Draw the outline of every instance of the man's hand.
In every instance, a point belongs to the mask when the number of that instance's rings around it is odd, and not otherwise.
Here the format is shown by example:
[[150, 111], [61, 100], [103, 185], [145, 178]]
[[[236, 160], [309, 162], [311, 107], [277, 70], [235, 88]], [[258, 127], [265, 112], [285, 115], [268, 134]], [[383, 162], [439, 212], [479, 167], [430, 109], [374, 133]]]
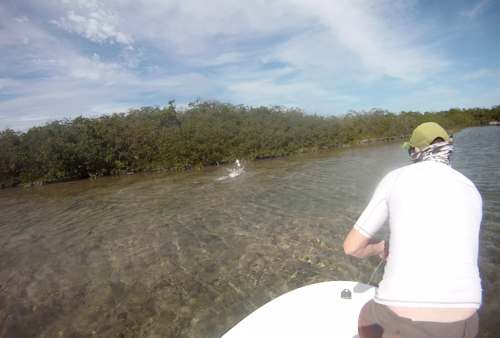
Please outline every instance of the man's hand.
[[382, 241], [384, 245], [383, 250], [379, 255], [380, 258], [384, 260], [386, 260], [388, 258], [389, 252], [389, 241], [384, 240]]

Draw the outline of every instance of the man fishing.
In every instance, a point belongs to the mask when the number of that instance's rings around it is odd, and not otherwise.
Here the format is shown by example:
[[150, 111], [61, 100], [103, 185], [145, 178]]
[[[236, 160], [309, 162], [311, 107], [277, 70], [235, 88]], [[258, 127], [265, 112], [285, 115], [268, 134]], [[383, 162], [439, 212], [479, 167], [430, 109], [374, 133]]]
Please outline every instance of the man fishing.
[[[477, 312], [482, 300], [482, 292], [478, 266], [479, 233], [482, 216], [482, 199], [477, 189], [470, 180], [450, 166], [450, 156], [454, 146], [445, 130], [436, 123], [430, 122], [422, 124], [415, 129], [409, 142], [405, 143], [414, 164], [392, 171], [382, 179], [369, 203], [344, 241], [344, 250], [346, 254], [361, 258], [377, 255], [387, 260], [383, 278], [373, 299], [366, 304], [360, 313], [358, 329], [360, 338], [390, 337], [420, 338], [425, 337], [438, 338], [474, 338], [478, 331], [478, 317]], [[390, 243], [372, 238], [388, 218], [390, 229]]]

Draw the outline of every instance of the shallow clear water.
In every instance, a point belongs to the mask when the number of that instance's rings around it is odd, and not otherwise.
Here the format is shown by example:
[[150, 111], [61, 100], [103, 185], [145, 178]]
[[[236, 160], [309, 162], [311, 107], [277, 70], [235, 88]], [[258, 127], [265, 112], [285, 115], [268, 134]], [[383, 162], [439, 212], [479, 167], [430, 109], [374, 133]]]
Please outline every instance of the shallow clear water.
[[[407, 153], [401, 149], [402, 141], [397, 141], [247, 163], [239, 173], [231, 165], [180, 173], [148, 173], [0, 191], [0, 337], [219, 337], [245, 316], [273, 298], [301, 286], [328, 280], [355, 280], [367, 283], [379, 261], [376, 257], [364, 260], [344, 256], [342, 249], [343, 240], [370, 198], [381, 176], [393, 169], [410, 163]], [[500, 144], [500, 127], [482, 127], [463, 130], [455, 135], [455, 152], [452, 158], [453, 166], [471, 179], [481, 191], [484, 201], [484, 212], [480, 261], [485, 297], [481, 317], [484, 335], [498, 327], [493, 315], [498, 310], [500, 274], [500, 181], [498, 151]], [[371, 283], [377, 283], [383, 274], [380, 268]], [[385, 228], [380, 235], [388, 235]]]

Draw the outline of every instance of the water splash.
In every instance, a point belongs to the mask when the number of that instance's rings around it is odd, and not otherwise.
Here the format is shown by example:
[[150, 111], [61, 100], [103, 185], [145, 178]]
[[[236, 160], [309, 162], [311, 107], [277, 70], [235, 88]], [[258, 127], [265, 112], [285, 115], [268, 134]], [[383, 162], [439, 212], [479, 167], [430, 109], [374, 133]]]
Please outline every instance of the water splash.
[[229, 171], [229, 174], [218, 178], [217, 180], [222, 180], [236, 177], [240, 175], [244, 172], [244, 167], [237, 158], [233, 166], [233, 168], [227, 168], [225, 169]]

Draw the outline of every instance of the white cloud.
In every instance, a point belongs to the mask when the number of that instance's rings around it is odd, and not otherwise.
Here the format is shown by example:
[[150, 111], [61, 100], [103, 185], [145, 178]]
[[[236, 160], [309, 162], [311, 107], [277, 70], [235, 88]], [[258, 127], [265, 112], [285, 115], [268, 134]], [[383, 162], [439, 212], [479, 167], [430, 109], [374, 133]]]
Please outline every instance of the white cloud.
[[231, 63], [235, 63], [243, 61], [246, 59], [246, 55], [245, 55], [241, 53], [233, 52], [231, 53], [227, 53], [220, 55], [219, 55], [214, 58], [205, 61], [204, 64], [207, 66], [212, 66], [223, 65]]
[[492, 0], [481, 0], [476, 3], [472, 8], [464, 9], [466, 10], [461, 10], [459, 13], [460, 16], [465, 18], [468, 22], [470, 22], [474, 20], [480, 16], [488, 7]]
[[[431, 49], [420, 43], [417, 27], [411, 17], [415, 1], [381, 0], [373, 4], [358, 0], [305, 0], [254, 2], [227, 0], [209, 0], [202, 2], [196, 0], [170, 1], [155, 0], [138, 2], [120, 2], [111, 0], [106, 2], [80, 1], [67, 12], [66, 16], [54, 22], [62, 28], [81, 35], [96, 43], [115, 42], [126, 45], [139, 41], [152, 47], [187, 66], [216, 65], [249, 62], [253, 56], [262, 59], [271, 57], [274, 61], [294, 64], [299, 67], [317, 66], [331, 71], [332, 63], [325, 58], [349, 54], [358, 60], [356, 67], [361, 66], [371, 74], [363, 80], [378, 79], [384, 76], [399, 78], [406, 81], [417, 82], [442, 71], [449, 63]], [[351, 68], [352, 60], [337, 58], [333, 69]], [[282, 51], [281, 47], [288, 45], [288, 54]], [[128, 63], [135, 68], [138, 64], [138, 60]], [[317, 53], [318, 47], [323, 52]]]
[[[348, 48], [361, 61], [363, 66], [371, 72], [376, 72], [382, 75], [398, 78], [412, 82], [418, 82], [441, 71], [448, 64], [441, 58], [429, 48], [419, 43], [419, 36], [416, 24], [404, 13], [411, 13], [411, 6], [404, 6], [402, 1], [382, 1], [387, 6], [378, 6], [381, 2], [376, 2], [372, 4], [357, 0], [340, 0], [336, 1], [320, 0], [294, 0], [294, 2], [312, 15], [316, 16], [323, 25], [327, 28], [331, 39], [324, 39], [324, 43], [340, 44]], [[394, 11], [390, 5], [394, 3], [398, 4]]]
[[31, 40], [27, 37], [25, 37], [21, 39], [10, 43], [13, 45], [28, 45], [30, 41]]
[[99, 9], [99, 6], [98, 1], [94, 0], [77, 0], [77, 4], [78, 3], [80, 7], [89, 9], [94, 11]]
[[29, 22], [29, 20], [25, 14], [24, 16], [14, 19], [19, 23], [24, 23]]
[[79, 34], [93, 42], [102, 43], [106, 42], [110, 43], [117, 42], [124, 45], [129, 45], [134, 42], [131, 36], [122, 32], [117, 27], [123, 22], [118, 13], [106, 9], [104, 4], [99, 5], [96, 1], [79, 1], [79, 11], [84, 12], [76, 15], [75, 10], [69, 10], [66, 15], [58, 20], [51, 20], [50, 22], [70, 32]]
[[465, 75], [464, 75], [462, 79], [466, 81], [474, 80], [482, 78], [495, 78], [500, 79], [500, 70], [489, 69], [483, 68], [485, 69], [481, 69], [474, 72], [469, 73]]
[[27, 121], [31, 122], [32, 121], [46, 121], [50, 119], [51, 117], [47, 115], [43, 115], [45, 116], [25, 116], [20, 118], [20, 121], [24, 122]]
[[349, 68], [355, 63], [357, 68], [361, 67], [370, 73], [369, 79], [379, 79], [385, 75], [416, 83], [440, 72], [450, 64], [430, 47], [422, 44], [417, 23], [411, 16], [415, 1], [378, 1], [372, 4], [357, 0], [305, 0], [258, 2], [228, 1], [203, 1], [186, 0], [181, 2], [171, 1], [166, 4], [153, 5], [134, 13], [134, 17], [127, 16], [127, 21], [137, 25], [141, 24], [141, 30], [133, 34], [140, 40], [155, 38], [155, 46], [164, 52], [172, 51], [183, 62], [199, 65], [201, 59], [210, 65], [221, 65], [237, 62], [249, 61], [249, 57], [264, 59], [269, 58], [277, 62], [290, 63], [298, 67], [320, 67], [327, 71]]
[[421, 98], [427, 98], [436, 97], [447, 96], [449, 97], [457, 94], [457, 90], [445, 85], [442, 85], [438, 86], [430, 86], [427, 88], [415, 91], [414, 93], [414, 97]]
[[110, 114], [129, 111], [128, 110], [133, 107], [131, 107], [131, 104], [124, 105], [122, 104], [109, 104], [105, 105], [95, 106], [88, 111], [88, 115], [90, 116], [94, 116], [98, 117], [103, 115], [106, 114]]

